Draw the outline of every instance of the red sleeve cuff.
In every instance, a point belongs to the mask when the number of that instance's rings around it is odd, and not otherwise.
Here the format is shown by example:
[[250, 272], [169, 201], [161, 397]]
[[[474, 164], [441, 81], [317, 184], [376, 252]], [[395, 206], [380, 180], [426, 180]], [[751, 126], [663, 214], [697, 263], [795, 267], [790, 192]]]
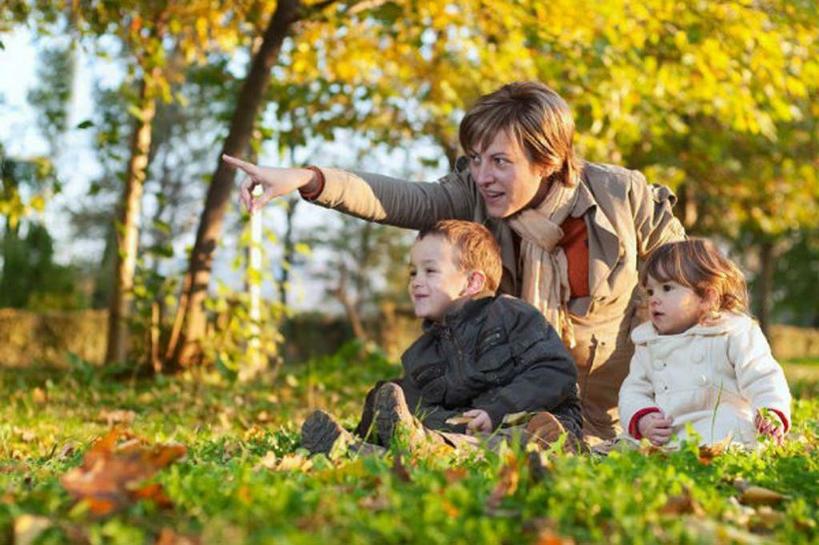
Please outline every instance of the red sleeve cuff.
[[632, 417], [629, 423], [628, 430], [629, 434], [638, 440], [642, 439], [642, 435], [639, 431], [638, 426], [639, 420], [644, 416], [648, 414], [662, 411], [657, 407], [650, 407], [639, 410]]
[[313, 191], [307, 192], [300, 187], [299, 192], [302, 198], [311, 201], [316, 199], [323, 191], [325, 184], [325, 178], [323, 173], [320, 168], [311, 165], [304, 168], [312, 171], [315, 175], [318, 182], [317, 187]]
[[790, 423], [786, 417], [784, 413], [779, 410], [770, 408], [772, 409], [768, 409], [772, 411], [778, 416], [784, 427], [784, 432], [787, 433], [790, 427]]

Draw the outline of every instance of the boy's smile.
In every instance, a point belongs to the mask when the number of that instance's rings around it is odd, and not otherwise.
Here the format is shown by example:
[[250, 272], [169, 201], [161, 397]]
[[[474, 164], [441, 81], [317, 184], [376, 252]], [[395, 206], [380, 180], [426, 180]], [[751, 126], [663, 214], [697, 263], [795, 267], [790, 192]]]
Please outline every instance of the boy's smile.
[[463, 302], [468, 283], [468, 273], [459, 269], [457, 265], [457, 249], [440, 235], [429, 235], [413, 244], [410, 256], [410, 271], [409, 290], [416, 316], [434, 321], [441, 321], [446, 313], [457, 304]]

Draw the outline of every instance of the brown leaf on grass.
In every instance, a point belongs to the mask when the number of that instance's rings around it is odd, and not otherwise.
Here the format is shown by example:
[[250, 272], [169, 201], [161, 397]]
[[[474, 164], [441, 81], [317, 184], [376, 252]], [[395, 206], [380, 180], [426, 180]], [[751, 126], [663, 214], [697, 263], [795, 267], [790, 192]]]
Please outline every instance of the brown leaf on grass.
[[278, 463], [275, 468], [276, 471], [307, 471], [312, 468], [312, 462], [309, 458], [300, 454], [292, 453], [284, 456]]
[[745, 505], [775, 505], [787, 499], [787, 496], [766, 488], [758, 486], [748, 486], [740, 493], [739, 502]]
[[[105, 516], [119, 510], [140, 499], [149, 499], [164, 507], [170, 507], [170, 502], [158, 484], [141, 484], [160, 470], [186, 454], [186, 448], [181, 445], [147, 445], [126, 431], [113, 429], [107, 435], [96, 441], [85, 456], [82, 465], [67, 472], [61, 479], [62, 486], [78, 500], [86, 502], [91, 513], [97, 516]], [[123, 443], [118, 442], [123, 438], [128, 439]]]
[[44, 404], [48, 401], [48, 397], [46, 392], [40, 387], [37, 387], [32, 390], [32, 399], [35, 403], [40, 404]]
[[514, 453], [509, 453], [505, 463], [500, 472], [498, 483], [495, 487], [487, 500], [486, 505], [487, 509], [492, 512], [497, 511], [503, 499], [515, 493], [519, 483], [519, 468]]
[[784, 523], [786, 516], [784, 513], [774, 510], [769, 506], [761, 506], [756, 509], [749, 523], [749, 528], [752, 532], [759, 533], [768, 532], [772, 530], [776, 527]]
[[571, 538], [562, 536], [550, 529], [545, 529], [540, 532], [535, 545], [574, 545], [575, 541]]
[[692, 514], [696, 516], [702, 516], [705, 514], [702, 508], [692, 497], [689, 489], [685, 487], [682, 494], [669, 497], [665, 505], [661, 508], [660, 513], [667, 515], [671, 515]]
[[395, 454], [392, 467], [391, 472], [399, 481], [406, 482], [410, 482], [411, 478], [410, 474], [408, 470], [404, 464], [402, 458], [400, 454]]
[[758, 536], [732, 526], [704, 517], [684, 516], [682, 519], [688, 531], [701, 541], [712, 543], [731, 543], [737, 545], [761, 545], [768, 540], [763, 540]]
[[198, 537], [182, 535], [177, 533], [173, 530], [168, 528], [163, 528], [156, 540], [155, 545], [198, 545], [202, 542]]
[[24, 514], [15, 518], [14, 523], [14, 545], [30, 545], [46, 530], [53, 525], [51, 520], [45, 517], [37, 516], [28, 514]]
[[448, 484], [452, 484], [461, 480], [465, 478], [467, 474], [466, 468], [462, 467], [450, 467], [445, 470], [444, 475], [445, 479]]
[[358, 503], [360, 507], [369, 511], [377, 512], [387, 510], [392, 506], [388, 496], [382, 492], [379, 492], [372, 496], [366, 496], [360, 499]]
[[725, 453], [732, 442], [733, 437], [729, 434], [726, 438], [719, 442], [706, 445], [701, 445], [699, 448], [698, 458], [701, 463], [708, 466], [713, 460], [715, 458]]
[[133, 423], [136, 416], [135, 411], [118, 409], [113, 410], [103, 409], [100, 412], [97, 418], [98, 421], [105, 422], [110, 427], [117, 425], [123, 425], [128, 426]]
[[275, 470], [278, 462], [278, 458], [274, 451], [270, 450], [261, 458], [256, 466], [254, 466], [254, 471], [257, 471], [261, 469]]
[[70, 442], [65, 444], [58, 454], [58, 458], [62, 460], [69, 458], [75, 454], [77, 446], [74, 442]]

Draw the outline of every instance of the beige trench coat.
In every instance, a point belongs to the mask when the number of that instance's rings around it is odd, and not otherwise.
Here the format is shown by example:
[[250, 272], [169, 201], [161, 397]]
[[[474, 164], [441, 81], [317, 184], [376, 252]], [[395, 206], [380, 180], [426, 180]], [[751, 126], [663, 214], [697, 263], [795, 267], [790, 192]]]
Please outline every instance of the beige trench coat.
[[[584, 415], [584, 431], [592, 444], [598, 439], [612, 439], [619, 431], [617, 408], [619, 387], [626, 376], [633, 349], [629, 336], [631, 329], [641, 320], [635, 320], [635, 294], [638, 281], [638, 260], [663, 243], [684, 238], [684, 229], [670, 211], [676, 198], [667, 188], [648, 184], [640, 172], [609, 165], [585, 163], [579, 188], [580, 194], [571, 216], [585, 219], [588, 234], [590, 296], [572, 299], [569, 308], [574, 326], [577, 345], [571, 352], [578, 366], [578, 381]], [[522, 271], [515, 253], [512, 231], [505, 220], [488, 217], [484, 203], [468, 170], [466, 158], [460, 158], [455, 171], [436, 182], [408, 182], [371, 173], [356, 173], [335, 169], [321, 169], [325, 176], [325, 186], [313, 203], [367, 220], [417, 230], [429, 227], [441, 219], [472, 220], [486, 225], [500, 243], [504, 270], [500, 292], [520, 296]]]

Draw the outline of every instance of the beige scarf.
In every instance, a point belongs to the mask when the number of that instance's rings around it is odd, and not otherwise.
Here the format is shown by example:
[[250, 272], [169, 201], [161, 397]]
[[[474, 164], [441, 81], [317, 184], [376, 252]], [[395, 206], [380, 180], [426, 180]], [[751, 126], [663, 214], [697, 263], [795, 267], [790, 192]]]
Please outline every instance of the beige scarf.
[[567, 258], [562, 248], [557, 245], [564, 234], [560, 226], [569, 216], [577, 197], [577, 186], [568, 187], [558, 182], [553, 182], [543, 202], [536, 208], [526, 209], [513, 216], [508, 222], [510, 226], [521, 238], [520, 260], [523, 266], [523, 281], [521, 298], [535, 306], [555, 329], [565, 344], [573, 349], [576, 343], [572, 324], [568, 310], [570, 295]]

